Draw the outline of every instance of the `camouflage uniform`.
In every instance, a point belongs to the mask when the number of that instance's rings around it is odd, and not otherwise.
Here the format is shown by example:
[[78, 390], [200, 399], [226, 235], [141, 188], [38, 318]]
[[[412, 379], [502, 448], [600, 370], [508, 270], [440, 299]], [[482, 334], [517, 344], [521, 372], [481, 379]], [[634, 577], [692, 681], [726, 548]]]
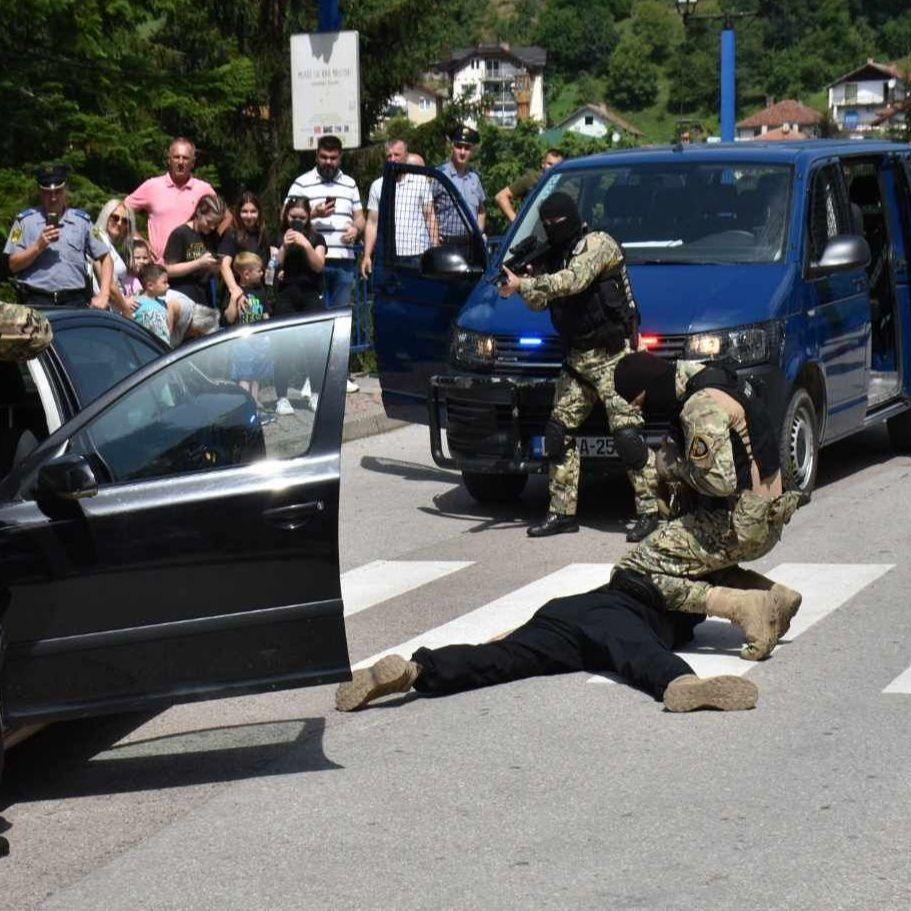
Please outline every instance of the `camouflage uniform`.
[[[665, 596], [669, 609], [704, 614], [708, 593], [713, 584], [711, 575], [741, 562], [759, 559], [771, 550], [800, 503], [800, 494], [794, 491], [768, 496], [749, 490], [737, 494], [737, 475], [730, 432], [745, 432], [718, 403], [710, 390], [704, 389], [691, 396], [684, 405], [680, 417], [686, 457], [676, 464], [678, 476], [704, 498], [712, 498], [711, 502], [701, 504], [692, 512], [668, 522], [650, 535], [619, 561], [617, 569], [632, 570], [649, 576]], [[677, 366], [677, 396], [682, 397], [687, 381], [702, 365], [681, 361]]]
[[24, 361], [39, 355], [52, 341], [52, 329], [47, 319], [34, 309], [14, 304], [0, 302], [0, 361]]
[[[641, 412], [615, 393], [613, 377], [616, 364], [630, 351], [627, 344], [622, 351], [610, 355], [603, 347], [589, 350], [570, 349], [556, 384], [552, 418], [565, 426], [569, 434], [584, 422], [598, 399], [603, 402], [611, 432], [627, 427], [641, 428], [645, 423]], [[623, 264], [622, 251], [614, 239], [604, 232], [593, 232], [586, 235], [575, 248], [565, 268], [551, 274], [522, 278], [520, 292], [529, 308], [538, 311], [545, 310], [552, 299], [576, 294], [588, 287], [604, 272]], [[575, 438], [569, 438], [569, 446], [560, 462], [551, 460], [549, 472], [550, 512], [573, 516], [576, 512], [581, 459], [575, 448]], [[653, 453], [643, 469], [627, 472], [635, 493], [637, 514], [641, 515], [657, 512], [657, 479]], [[632, 299], [625, 267], [622, 272], [628, 295]]]

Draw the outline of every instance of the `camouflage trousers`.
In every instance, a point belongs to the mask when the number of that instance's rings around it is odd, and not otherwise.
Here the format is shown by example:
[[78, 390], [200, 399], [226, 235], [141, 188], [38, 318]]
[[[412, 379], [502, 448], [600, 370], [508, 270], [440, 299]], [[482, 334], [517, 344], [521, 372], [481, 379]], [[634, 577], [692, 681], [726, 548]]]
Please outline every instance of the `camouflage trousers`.
[[635, 571], [648, 576], [664, 595], [668, 609], [704, 614], [708, 593], [713, 584], [712, 575], [744, 561], [756, 560], [767, 554], [779, 540], [784, 526], [794, 514], [800, 498], [798, 492], [788, 492], [770, 500], [749, 491], [738, 497], [732, 508], [709, 509], [700, 507], [693, 512], [663, 524], [621, 559], [614, 568]]
[[[602, 349], [583, 351], [571, 349], [565, 361], [570, 370], [563, 368], [557, 380], [551, 418], [566, 427], [569, 446], [562, 459], [549, 463], [550, 512], [571, 516], [576, 514], [581, 461], [572, 433], [584, 422], [599, 399], [604, 405], [609, 427], [612, 432], [628, 427], [643, 427], [642, 413], [617, 394], [614, 385], [614, 373], [617, 363], [631, 350], [626, 347], [612, 356]], [[635, 495], [637, 513], [640, 515], [657, 512], [657, 478], [654, 453], [650, 450], [648, 463], [640, 470], [627, 472]]]
[[52, 329], [46, 318], [35, 310], [21, 305], [0, 302], [0, 361], [23, 361], [36, 356], [48, 346], [52, 338]]

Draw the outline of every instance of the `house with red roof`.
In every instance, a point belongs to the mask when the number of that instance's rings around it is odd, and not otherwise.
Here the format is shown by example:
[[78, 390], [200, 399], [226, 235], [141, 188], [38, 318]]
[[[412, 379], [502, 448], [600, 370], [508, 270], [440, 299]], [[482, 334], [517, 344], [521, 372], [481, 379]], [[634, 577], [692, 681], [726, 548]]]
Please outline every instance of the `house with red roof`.
[[[907, 97], [907, 68], [898, 63], [880, 63], [869, 58], [864, 64], [839, 78], [828, 86], [828, 104], [832, 119], [843, 132], [855, 136], [862, 136], [883, 126], [882, 113], [895, 110]], [[900, 113], [903, 118], [903, 106]]]
[[767, 107], [736, 124], [736, 139], [741, 140], [761, 139], [766, 140], [805, 138], [817, 137], [824, 117], [819, 111], [802, 104], [799, 100], [787, 99], [774, 103], [769, 103]]

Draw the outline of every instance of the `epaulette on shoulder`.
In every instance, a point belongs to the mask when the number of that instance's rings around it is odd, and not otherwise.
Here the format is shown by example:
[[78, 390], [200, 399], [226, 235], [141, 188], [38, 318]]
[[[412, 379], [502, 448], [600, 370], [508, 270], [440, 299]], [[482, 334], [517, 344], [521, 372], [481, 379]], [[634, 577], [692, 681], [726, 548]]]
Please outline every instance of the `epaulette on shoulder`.
[[91, 223], [93, 223], [91, 216], [83, 210], [75, 208], [68, 209], [75, 215]]
[[29, 208], [24, 210], [16, 215], [16, 220], [21, 220], [33, 214], [36, 214], [38, 210], [34, 208]]

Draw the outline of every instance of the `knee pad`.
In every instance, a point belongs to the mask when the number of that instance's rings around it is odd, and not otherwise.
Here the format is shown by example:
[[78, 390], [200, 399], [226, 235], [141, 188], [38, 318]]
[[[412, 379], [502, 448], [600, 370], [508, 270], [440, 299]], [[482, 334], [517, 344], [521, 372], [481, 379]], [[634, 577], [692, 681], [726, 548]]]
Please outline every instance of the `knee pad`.
[[648, 446], [643, 436], [635, 428], [627, 427], [616, 431], [613, 436], [615, 450], [625, 468], [632, 470], [640, 470], [648, 463]]
[[562, 459], [570, 447], [570, 442], [567, 429], [562, 423], [550, 417], [545, 425], [544, 440], [544, 454], [547, 458], [557, 460]]
[[663, 611], [667, 609], [666, 601], [660, 589], [646, 576], [635, 571], [624, 569], [614, 569], [606, 589], [623, 593], [631, 597], [638, 602], [659, 611]]

